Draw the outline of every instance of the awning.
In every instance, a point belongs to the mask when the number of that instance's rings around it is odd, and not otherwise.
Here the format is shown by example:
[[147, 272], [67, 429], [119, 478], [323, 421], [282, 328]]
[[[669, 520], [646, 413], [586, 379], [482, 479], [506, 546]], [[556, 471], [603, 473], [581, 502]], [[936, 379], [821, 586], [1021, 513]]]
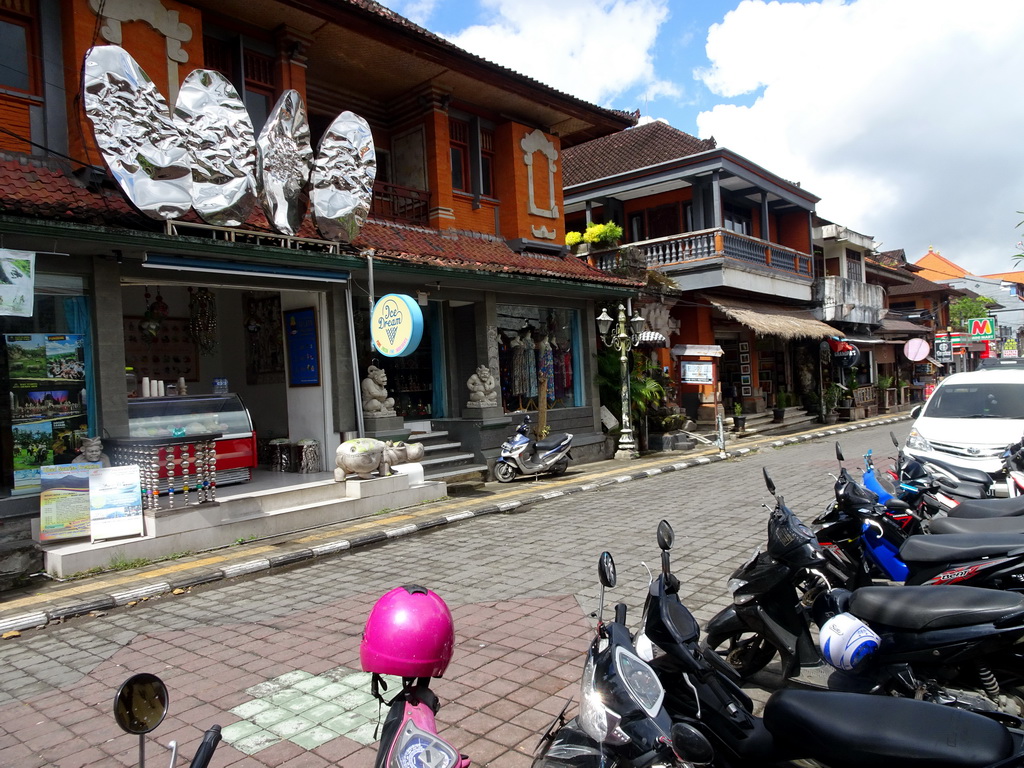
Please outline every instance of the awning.
[[664, 348], [668, 347], [668, 343], [666, 337], [658, 331], [648, 330], [640, 333], [637, 341], [635, 345], [637, 347], [653, 349], [656, 348]]
[[861, 345], [865, 344], [869, 345], [885, 343], [885, 340], [880, 338], [867, 338], [844, 336], [844, 340], [856, 344]]
[[671, 348], [671, 355], [678, 357], [720, 357], [725, 353], [720, 345], [677, 345]]
[[710, 303], [729, 317], [754, 330], [756, 334], [776, 336], [789, 340], [803, 338], [823, 338], [831, 336], [843, 336], [842, 332], [817, 319], [809, 310], [782, 306], [740, 301], [708, 296]]

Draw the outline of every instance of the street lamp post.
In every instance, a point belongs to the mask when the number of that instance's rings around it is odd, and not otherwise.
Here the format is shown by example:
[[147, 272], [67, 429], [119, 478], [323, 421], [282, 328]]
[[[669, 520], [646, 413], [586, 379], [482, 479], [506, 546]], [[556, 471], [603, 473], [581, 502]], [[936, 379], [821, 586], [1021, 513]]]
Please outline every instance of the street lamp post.
[[629, 331], [627, 331], [627, 319], [625, 306], [619, 304], [617, 322], [610, 317], [604, 307], [597, 319], [598, 330], [602, 341], [608, 346], [619, 351], [620, 357], [622, 425], [618, 448], [613, 458], [620, 460], [628, 460], [639, 458], [631, 424], [630, 386], [628, 364], [628, 354], [638, 341], [645, 324], [645, 319], [636, 312], [628, 321]]

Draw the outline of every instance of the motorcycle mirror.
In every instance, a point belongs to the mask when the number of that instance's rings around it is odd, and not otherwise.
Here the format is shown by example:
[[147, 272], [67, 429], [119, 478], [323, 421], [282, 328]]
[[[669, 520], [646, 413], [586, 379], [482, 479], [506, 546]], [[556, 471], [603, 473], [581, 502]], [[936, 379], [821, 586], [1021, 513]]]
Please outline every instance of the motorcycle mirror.
[[776, 496], [776, 487], [766, 468], [762, 468], [763, 477], [765, 481], [767, 488], [772, 496]]
[[899, 448], [899, 442], [893, 431], [888, 432], [892, 441], [895, 447]]
[[614, 561], [611, 554], [606, 551], [600, 555], [598, 571], [601, 584], [607, 588], [614, 588], [616, 581], [616, 573]]
[[710, 766], [714, 759], [714, 750], [707, 738], [693, 726], [686, 723], [675, 723], [671, 728], [671, 737], [673, 750], [680, 759], [686, 763], [697, 767]]
[[666, 520], [662, 520], [658, 525], [657, 532], [657, 541], [661, 550], [666, 551], [670, 550], [674, 542], [674, 531], [670, 523]]
[[841, 449], [839, 442], [837, 442], [835, 447], [836, 457], [841, 464], [844, 460], [844, 456]]
[[120, 687], [114, 699], [114, 716], [117, 723], [125, 732], [139, 735], [149, 733], [159, 726], [167, 713], [168, 705], [168, 693], [165, 685], [159, 677], [149, 673], [141, 673], [128, 678]]

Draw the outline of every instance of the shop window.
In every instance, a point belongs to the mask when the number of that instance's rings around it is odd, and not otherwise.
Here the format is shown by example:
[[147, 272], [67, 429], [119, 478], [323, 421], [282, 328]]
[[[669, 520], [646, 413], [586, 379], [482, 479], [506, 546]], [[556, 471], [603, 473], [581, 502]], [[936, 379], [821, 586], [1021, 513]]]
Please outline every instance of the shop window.
[[547, 408], [575, 407], [582, 404], [579, 364], [579, 323], [577, 310], [511, 305], [497, 305], [497, 316], [499, 335], [499, 374], [502, 402], [506, 412], [538, 409], [540, 402], [541, 378], [546, 382]]
[[0, 402], [0, 496], [31, 494], [40, 491], [39, 467], [72, 462], [84, 438], [100, 433], [94, 400], [86, 395], [93, 390], [92, 337], [89, 308], [83, 277], [38, 273], [34, 275], [32, 315], [27, 317], [0, 315], [0, 387], [8, 394]]
[[[35, 3], [16, 3], [23, 11], [0, 10], [0, 45], [5, 54], [0, 63], [0, 87], [33, 94], [37, 94], [36, 62], [39, 55], [34, 24]], [[5, 2], [5, 6], [16, 5]]]
[[468, 143], [469, 125], [464, 120], [449, 119], [452, 189], [459, 191], [469, 191], [470, 172], [469, 167], [469, 148]]
[[[451, 157], [452, 185], [453, 190], [482, 195], [486, 197], [494, 197], [493, 173], [494, 159], [494, 134], [491, 129], [476, 125], [476, 121], [469, 121], [449, 117], [450, 153]], [[479, 166], [478, 184], [474, 184], [474, 161], [478, 162]], [[478, 152], [474, 153], [474, 144], [478, 144]]]

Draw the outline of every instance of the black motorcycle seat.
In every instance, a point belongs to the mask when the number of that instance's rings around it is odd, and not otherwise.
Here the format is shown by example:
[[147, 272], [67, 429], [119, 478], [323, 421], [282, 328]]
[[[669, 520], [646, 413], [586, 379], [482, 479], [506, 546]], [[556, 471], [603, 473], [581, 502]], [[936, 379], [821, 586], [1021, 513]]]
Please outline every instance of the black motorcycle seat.
[[993, 480], [992, 476], [981, 470], [959, 466], [958, 465], [929, 457], [924, 460], [926, 464], [930, 463], [948, 472], [959, 479], [985, 486], [986, 487], [992, 484]]
[[783, 689], [772, 694], [765, 706], [763, 720], [776, 742], [790, 753], [828, 764], [832, 768], [976, 768], [991, 765], [1012, 756], [1014, 747], [1012, 737], [1006, 728], [990, 718], [961, 709], [917, 700], [842, 692]]
[[1003, 555], [1016, 550], [1024, 550], [1024, 534], [977, 533], [975, 534], [950, 534], [938, 536], [928, 534], [912, 535], [900, 546], [899, 555], [905, 563], [926, 564], [962, 563], [971, 560]]
[[892, 628], [919, 631], [944, 629], [990, 623], [1017, 613], [1024, 614], [1024, 594], [976, 587], [952, 585], [921, 585], [917, 586], [866, 587], [855, 590], [850, 597], [848, 612], [876, 626], [882, 624]]
[[942, 517], [933, 519], [928, 522], [928, 531], [933, 534], [961, 534], [984, 533], [1024, 533], [1024, 517], [1018, 516], [1011, 517], [967, 518]]
[[572, 435], [565, 433], [550, 435], [540, 440], [535, 443], [535, 450], [540, 453], [546, 452], [558, 447], [567, 437], [571, 439]]
[[1024, 516], [1024, 496], [1011, 497], [975, 499], [965, 500], [948, 512], [949, 517], [966, 518], [1015, 517]]

